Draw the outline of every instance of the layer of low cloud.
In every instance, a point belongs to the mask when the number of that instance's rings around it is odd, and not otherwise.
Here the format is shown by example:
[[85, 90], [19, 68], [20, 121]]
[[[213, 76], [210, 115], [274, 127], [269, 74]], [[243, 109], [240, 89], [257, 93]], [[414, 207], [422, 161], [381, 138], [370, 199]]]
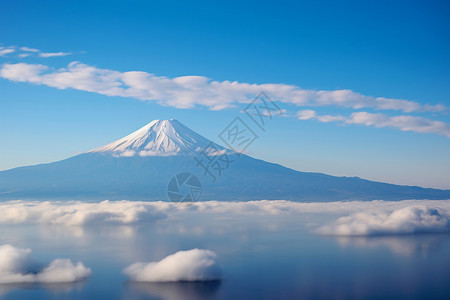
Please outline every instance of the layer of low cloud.
[[432, 120], [422, 117], [406, 115], [390, 116], [380, 113], [358, 112], [353, 112], [350, 116], [336, 115], [319, 115], [313, 110], [300, 110], [297, 114], [298, 119], [303, 120], [317, 120], [324, 123], [337, 122], [344, 124], [354, 124], [380, 128], [388, 127], [398, 129], [402, 131], [409, 131], [419, 133], [430, 133], [442, 135], [450, 138], [450, 124], [444, 122]]
[[28, 269], [30, 265], [30, 261], [29, 257], [31, 253], [30, 249], [17, 248], [10, 245], [2, 245], [0, 248], [0, 284], [9, 283], [27, 283], [31, 282], [48, 283], [54, 283], [75, 282], [86, 278], [90, 276], [91, 270], [83, 265], [81, 262], [74, 263], [68, 259], [54, 259], [49, 265], [38, 272], [32, 272]]
[[234, 81], [215, 81], [203, 76], [185, 76], [170, 78], [139, 71], [120, 72], [115, 70], [103, 69], [77, 62], [72, 62], [65, 68], [53, 69], [41, 64], [29, 64], [25, 63], [5, 64], [0, 68], [0, 76], [11, 81], [26, 82], [48, 86], [60, 89], [66, 89], [70, 88], [110, 96], [117, 96], [134, 98], [142, 100], [155, 101], [161, 104], [181, 108], [191, 108], [197, 106], [204, 106], [214, 110], [218, 110], [233, 107], [240, 103], [248, 103], [261, 91], [267, 91], [274, 100], [299, 106], [332, 106], [357, 109], [366, 108], [372, 108], [382, 110], [395, 110], [407, 112], [442, 111], [447, 108], [442, 105], [424, 105], [414, 101], [381, 97], [366, 96], [350, 90], [336, 90], [332, 91], [303, 89], [297, 86], [284, 84], [253, 84]]
[[146, 205], [142, 202], [120, 201], [109, 202], [105, 201], [98, 203], [68, 202], [34, 202], [12, 201], [0, 203], [0, 207], [3, 211], [0, 215], [0, 224], [14, 224], [31, 223], [74, 226], [101, 224], [132, 224], [138, 222], [149, 222], [161, 219], [167, 216], [155, 206]]
[[157, 262], [143, 263], [139, 262], [131, 265], [124, 270], [124, 272], [132, 281], [145, 282], [165, 282], [188, 281], [204, 281], [219, 280], [221, 277], [221, 271], [216, 261], [216, 255], [213, 251], [200, 249], [193, 249], [186, 251], [180, 251], [168, 256]]
[[324, 234], [344, 236], [360, 236], [381, 235], [404, 234], [422, 233], [445, 232], [450, 231], [450, 216], [446, 210], [423, 205], [421, 206], [410, 206], [386, 212], [361, 212], [348, 216], [339, 218], [335, 223], [319, 228], [318, 232]]
[[[170, 202], [105, 201], [98, 203], [87, 203], [75, 201], [63, 202], [9, 201], [0, 203], [0, 224], [31, 224], [75, 226], [83, 226], [109, 224], [139, 224], [151, 222], [171, 222], [175, 219], [206, 216], [233, 219], [254, 217], [261, 218], [267, 218], [271, 216], [283, 218], [291, 216], [300, 217], [306, 217], [315, 225], [309, 229], [321, 234], [340, 235], [412, 234], [418, 232], [444, 232], [449, 231], [450, 209], [450, 200], [415, 200], [393, 201], [376, 201], [364, 202], [360, 201], [313, 203], [303, 203], [280, 200], [263, 200], [259, 201], [238, 202], [200, 201], [188, 206], [179, 206]], [[337, 221], [329, 223], [332, 219]]]

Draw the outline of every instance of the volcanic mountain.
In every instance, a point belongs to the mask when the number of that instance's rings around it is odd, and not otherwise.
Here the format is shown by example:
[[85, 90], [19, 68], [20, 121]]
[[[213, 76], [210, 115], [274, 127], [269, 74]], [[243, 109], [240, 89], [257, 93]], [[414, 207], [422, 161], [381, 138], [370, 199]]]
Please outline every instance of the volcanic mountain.
[[241, 200], [282, 199], [298, 201], [374, 200], [433, 199], [450, 199], [450, 191], [425, 188], [414, 186], [402, 186], [370, 181], [355, 177], [337, 177], [318, 173], [302, 172], [237, 153], [212, 142], [177, 121], [173, 120], [156, 120], [125, 137], [114, 142], [85, 153], [57, 162], [17, 168], [0, 172], [0, 199], [33, 199], [52, 200], [75, 199], [88, 201], [109, 199], [146, 200], [167, 200], [167, 184], [179, 173], [192, 174], [198, 178], [202, 186], [202, 200], [241, 201]]

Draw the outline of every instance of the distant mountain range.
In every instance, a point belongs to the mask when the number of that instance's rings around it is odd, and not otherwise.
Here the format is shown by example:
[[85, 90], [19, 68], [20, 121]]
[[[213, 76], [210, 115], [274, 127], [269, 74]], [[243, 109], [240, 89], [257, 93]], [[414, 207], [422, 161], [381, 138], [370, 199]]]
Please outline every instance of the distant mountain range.
[[281, 199], [297, 201], [377, 200], [432, 199], [450, 199], [450, 191], [410, 186], [403, 186], [370, 181], [355, 177], [337, 177], [319, 173], [301, 172], [235, 152], [212, 142], [177, 121], [173, 120], [155, 120], [131, 134], [112, 143], [85, 153], [57, 162], [17, 168], [0, 172], [0, 200], [20, 199], [63, 200], [73, 199], [89, 201], [126, 199], [131, 200], [156, 200], [167, 201], [167, 184], [176, 174], [183, 173], [194, 174], [202, 182], [202, 193], [201, 200], [244, 201], [242, 200]]

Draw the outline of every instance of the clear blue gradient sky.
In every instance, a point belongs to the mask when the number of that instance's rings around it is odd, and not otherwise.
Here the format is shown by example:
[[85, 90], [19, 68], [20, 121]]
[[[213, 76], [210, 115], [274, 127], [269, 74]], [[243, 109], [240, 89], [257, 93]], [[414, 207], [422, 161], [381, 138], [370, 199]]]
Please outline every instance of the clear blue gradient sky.
[[[386, 182], [450, 189], [450, 18], [450, 4], [445, 1], [171, 1], [2, 1], [0, 12], [0, 170], [26, 165], [60, 160], [116, 140], [155, 119], [175, 118], [206, 137], [218, 141], [217, 135], [246, 105], [233, 95], [251, 97], [243, 84], [231, 92], [222, 82], [227, 80], [253, 84], [277, 84], [268, 92], [287, 111], [285, 117], [275, 119], [248, 150], [252, 156], [304, 171], [313, 171], [343, 176], [354, 176]], [[123, 82], [123, 74], [129, 71], [140, 71], [168, 78], [169, 85], [145, 86], [138, 94], [117, 92], [110, 87]], [[225, 88], [207, 95], [191, 93], [198, 83], [202, 90], [214, 86], [207, 80], [199, 83], [192, 78], [183, 80], [183, 95], [171, 97], [171, 93], [180, 87], [175, 77], [192, 75], [208, 77]], [[377, 96], [394, 100], [388, 108], [377, 102]], [[327, 102], [316, 91], [327, 91], [331, 93]], [[335, 95], [336, 90], [351, 90], [353, 94]], [[140, 87], [140, 81], [134, 77], [129, 85]], [[295, 90], [292, 94], [281, 91], [287, 86]], [[46, 70], [35, 71], [35, 65], [46, 66]], [[71, 75], [77, 71], [87, 76], [82, 78]], [[67, 65], [78, 60], [75, 71]], [[104, 87], [104, 72], [107, 76], [108, 92]], [[222, 96], [226, 96], [209, 103], [210, 97]], [[149, 99], [158, 94], [165, 94], [159, 99]], [[306, 97], [297, 96], [304, 91], [308, 92]]]

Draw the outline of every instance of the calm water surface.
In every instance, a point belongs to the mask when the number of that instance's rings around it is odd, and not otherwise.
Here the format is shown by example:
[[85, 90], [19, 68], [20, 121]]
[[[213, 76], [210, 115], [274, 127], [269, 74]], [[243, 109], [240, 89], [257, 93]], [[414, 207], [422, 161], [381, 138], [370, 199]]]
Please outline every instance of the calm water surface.
[[[0, 284], [0, 298], [5, 299], [359, 299], [405, 299], [448, 299], [450, 295], [450, 234], [432, 234], [376, 237], [352, 237], [340, 238], [314, 235], [307, 225], [312, 221], [292, 216], [277, 216], [238, 218], [210, 218], [203, 216], [135, 226], [91, 226], [79, 227], [20, 225], [1, 225], [0, 230], [0, 244], [8, 244], [23, 248], [32, 248], [32, 258], [42, 264], [47, 264], [55, 258], [69, 258], [73, 261], [81, 261], [93, 271], [91, 277], [84, 281], [68, 284]], [[121, 270], [136, 261], [155, 261], [175, 252], [194, 248], [210, 249], [217, 253], [218, 261], [224, 272], [224, 280], [215, 282], [145, 283], [130, 283]]]

